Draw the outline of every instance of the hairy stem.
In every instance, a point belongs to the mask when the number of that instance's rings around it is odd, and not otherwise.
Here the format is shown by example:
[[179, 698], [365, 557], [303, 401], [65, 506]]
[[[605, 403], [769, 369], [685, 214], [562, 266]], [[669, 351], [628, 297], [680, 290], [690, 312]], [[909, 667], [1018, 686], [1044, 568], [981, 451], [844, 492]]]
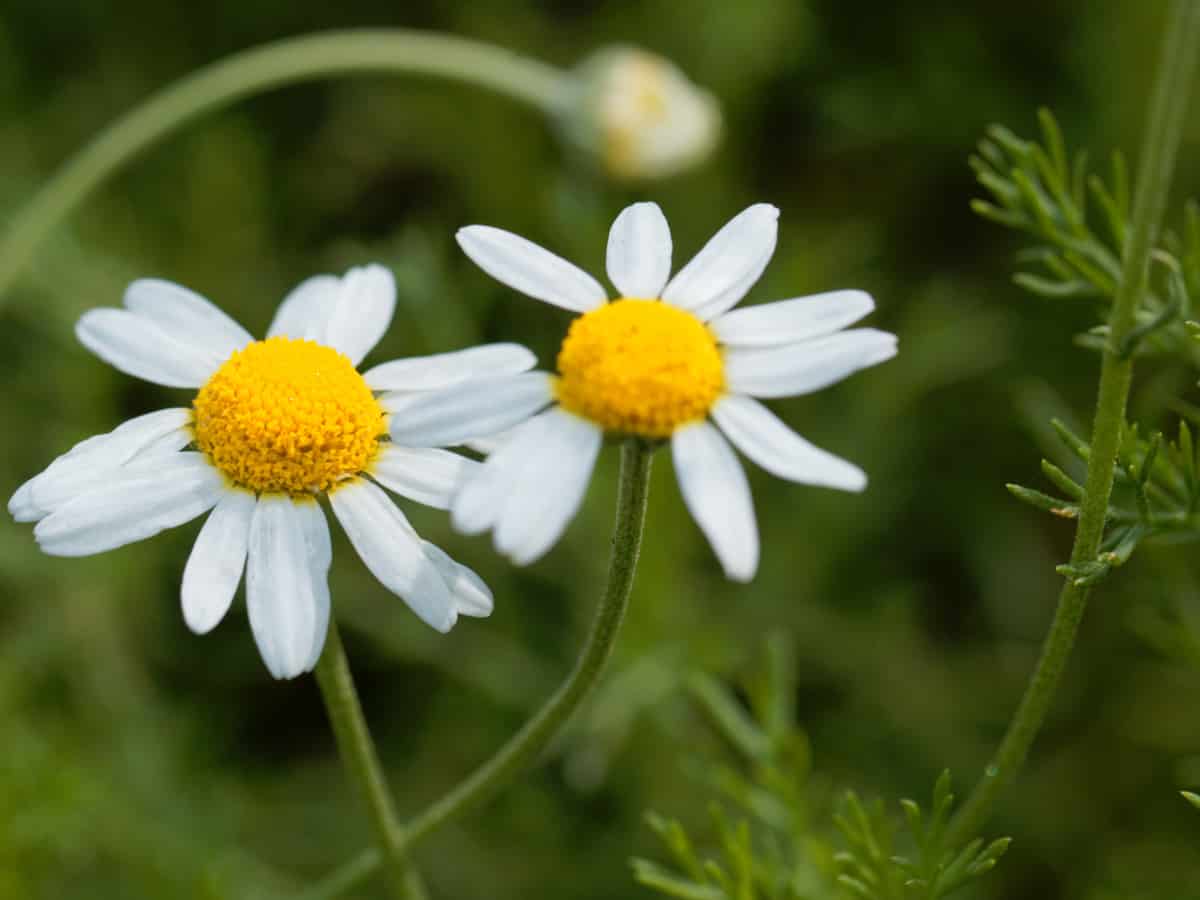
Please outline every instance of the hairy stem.
[[106, 179], [139, 154], [203, 114], [228, 106], [237, 100], [299, 82], [351, 74], [417, 74], [476, 84], [529, 104], [550, 115], [561, 110], [568, 100], [569, 86], [565, 72], [497, 47], [453, 36], [418, 31], [381, 29], [331, 32], [313, 36], [286, 39], [240, 52], [203, 68], [165, 88], [117, 120], [63, 166], [32, 200], [13, 218], [0, 245], [0, 303], [21, 270], [47, 235]]
[[[1162, 50], [1152, 96], [1148, 126], [1143, 137], [1131, 223], [1124, 249], [1122, 271], [1109, 321], [1108, 347], [1103, 357], [1084, 494], [1070, 561], [1074, 567], [1096, 561], [1103, 535], [1132, 372], [1132, 356], [1119, 352], [1135, 327], [1136, 315], [1147, 285], [1149, 259], [1163, 214], [1200, 45], [1200, 0], [1173, 0], [1167, 18]], [[1089, 594], [1088, 585], [1068, 576], [1036, 667], [1006, 734], [981, 779], [952, 822], [949, 841], [962, 844], [974, 837], [989, 815], [1001, 789], [1015, 777], [1043, 723], [1075, 641]]]
[[393, 895], [401, 900], [424, 900], [426, 893], [417, 873], [408, 863], [397, 838], [401, 830], [376, 750], [365, 720], [336, 623], [331, 620], [324, 649], [316, 668], [315, 673], [340, 753], [348, 773], [358, 786], [367, 805], [376, 839], [388, 863], [386, 870]]
[[[637, 439], [628, 439], [622, 446], [620, 483], [607, 584], [581, 652], [570, 675], [536, 713], [494, 755], [448, 793], [417, 816], [404, 829], [395, 829], [394, 847], [403, 851], [449, 820], [480, 804], [529, 766], [559, 732], [599, 678], [612, 651], [628, 603], [641, 544], [653, 449]], [[370, 876], [384, 861], [379, 850], [367, 850], [302, 896], [304, 900], [323, 900], [341, 895]]]

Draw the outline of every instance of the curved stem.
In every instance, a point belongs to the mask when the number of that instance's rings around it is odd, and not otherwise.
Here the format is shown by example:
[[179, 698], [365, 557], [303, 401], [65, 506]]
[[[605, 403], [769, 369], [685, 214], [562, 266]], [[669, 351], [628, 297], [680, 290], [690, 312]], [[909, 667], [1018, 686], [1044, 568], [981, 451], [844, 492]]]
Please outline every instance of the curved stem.
[[387, 853], [390, 882], [394, 895], [401, 900], [424, 900], [426, 893], [418, 875], [408, 864], [403, 850], [393, 837], [400, 832], [399, 823], [375, 748], [365, 720], [336, 623], [331, 620], [323, 652], [314, 671], [340, 753], [350, 776], [358, 785], [366, 802], [378, 844]]
[[117, 120], [63, 166], [47, 185], [13, 218], [0, 246], [0, 301], [44, 238], [107, 178], [140, 153], [199, 116], [231, 104], [237, 100], [291, 84], [338, 75], [375, 73], [420, 74], [476, 84], [529, 104], [550, 115], [559, 112], [568, 100], [569, 86], [563, 70], [522, 57], [498, 47], [453, 36], [397, 29], [341, 31], [283, 40], [241, 52], [203, 68], [160, 91]]
[[[599, 678], [612, 651], [632, 587], [642, 536], [653, 449], [637, 439], [628, 439], [622, 446], [620, 484], [607, 584], [586, 639], [571, 674], [537, 712], [495, 754], [447, 794], [413, 819], [406, 828], [394, 830], [393, 846], [403, 851], [451, 818], [477, 806], [532, 763], [559, 732]], [[383, 858], [378, 850], [368, 850], [301, 896], [306, 900], [321, 900], [337, 896], [362, 882], [378, 868]]]
[[[1168, 15], [1147, 128], [1143, 136], [1133, 213], [1124, 254], [1122, 276], [1110, 315], [1108, 348], [1103, 357], [1084, 496], [1070, 561], [1074, 567], [1096, 561], [1103, 535], [1132, 374], [1132, 358], [1119, 352], [1135, 326], [1137, 312], [1146, 289], [1149, 257], [1162, 219], [1200, 46], [1200, 0], [1174, 0]], [[1017, 774], [1043, 722], [1068, 659], [1085, 609], [1090, 587], [1081, 580], [1069, 577], [1060, 594], [1058, 605], [1036, 667], [1019, 706], [1000, 745], [977, 786], [952, 821], [948, 840], [954, 845], [972, 839], [990, 813], [1000, 790]]]

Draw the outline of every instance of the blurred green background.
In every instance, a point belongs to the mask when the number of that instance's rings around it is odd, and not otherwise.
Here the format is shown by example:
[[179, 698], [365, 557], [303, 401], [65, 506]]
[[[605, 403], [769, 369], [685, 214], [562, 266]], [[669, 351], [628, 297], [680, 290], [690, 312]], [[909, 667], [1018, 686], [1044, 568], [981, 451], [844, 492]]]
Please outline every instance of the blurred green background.
[[[1162, 6], [1109, 0], [1011, 0], [1001, 3], [754, 0], [623, 4], [566, 0], [383, 3], [4, 0], [0, 23], [0, 224], [101, 127], [161, 86], [228, 53], [282, 36], [359, 25], [432, 28], [485, 39], [566, 67], [618, 40], [664, 53], [720, 98], [727, 130], [715, 157], [686, 175], [636, 186], [608, 181], [528, 108], [475, 90], [405, 78], [355, 78], [285, 89], [204, 119], [139, 160], [53, 235], [0, 311], [0, 485], [5, 495], [77, 440], [188, 396], [116, 374], [77, 345], [71, 325], [85, 308], [116, 304], [129, 279], [154, 274], [194, 287], [260, 334], [283, 293], [307, 275], [377, 259], [397, 272], [401, 306], [373, 361], [497, 340], [524, 341], [549, 365], [569, 318], [490, 282], [452, 244], [454, 228], [477, 221], [517, 230], [602, 275], [605, 233], [616, 211], [637, 198], [659, 201], [673, 225], [678, 265], [745, 204], [766, 199], [782, 208], [779, 250], [751, 301], [857, 286], [878, 298], [873, 324], [901, 335], [900, 357], [821, 394], [772, 404], [803, 435], [866, 468], [873, 483], [860, 497], [781, 483], [750, 467], [764, 547], [760, 574], [749, 588], [726, 582], [682, 504], [665, 453], [657, 460], [643, 560], [626, 629], [605, 685], [541, 768], [479, 812], [435, 834], [416, 852], [436, 898], [639, 898], [626, 858], [662, 855], [641, 814], [652, 806], [706, 831], [706, 797], [686, 763], [719, 748], [680, 683], [696, 667], [736, 682], [759, 655], [765, 634], [782, 629], [799, 658], [798, 710], [814, 752], [813, 821], [823, 830], [836, 792], [926, 797], [937, 772], [949, 766], [962, 792], [978, 775], [1019, 697], [1053, 607], [1071, 527], [1017, 504], [1004, 482], [1039, 484], [1038, 458], [1058, 455], [1046, 423], [1055, 415], [1086, 428], [1099, 361], [1071, 340], [1096, 320], [1092, 306], [1033, 299], [1008, 281], [1019, 238], [973, 218], [967, 154], [990, 121], [1032, 134], [1037, 105], [1055, 108], [1072, 145], [1136, 151]], [[189, 634], [178, 610], [178, 581], [198, 523], [94, 559], [41, 557], [29, 531], [1, 517], [0, 526], [0, 898], [283, 898], [351, 856], [369, 841], [366, 819], [340, 768], [312, 679], [273, 683], [258, 658], [240, 605], [210, 637]], [[988, 832], [1017, 838], [998, 870], [964, 895], [986, 898], [1181, 898], [1200, 896], [1200, 817], [1176, 792], [1200, 782], [1198, 670], [1171, 659], [1146, 633], [1185, 640], [1177, 619], [1197, 616], [1198, 568], [1188, 545], [1147, 548], [1098, 590], [1065, 682], [1025, 774], [1004, 799]], [[334, 605], [402, 810], [414, 811], [452, 785], [512, 732], [569, 667], [604, 576], [617, 455], [610, 449], [567, 536], [541, 564], [514, 571], [482, 539], [456, 536], [441, 513], [405, 506], [421, 533], [482, 573], [496, 591], [496, 614], [436, 636], [372, 579], [335, 528]], [[1146, 424], [1174, 430], [1173, 400], [1195, 400], [1195, 373], [1174, 365], [1142, 367], [1132, 408]], [[1180, 199], [1200, 182], [1200, 118], [1191, 120], [1176, 183]]]

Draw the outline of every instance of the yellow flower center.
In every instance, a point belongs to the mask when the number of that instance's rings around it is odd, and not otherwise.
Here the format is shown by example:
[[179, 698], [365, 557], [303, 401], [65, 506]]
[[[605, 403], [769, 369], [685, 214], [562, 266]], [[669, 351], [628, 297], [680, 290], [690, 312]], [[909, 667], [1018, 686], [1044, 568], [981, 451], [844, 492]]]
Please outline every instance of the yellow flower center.
[[196, 442], [222, 472], [239, 485], [260, 492], [304, 493], [329, 490], [339, 481], [362, 472], [379, 448], [379, 437], [386, 432], [386, 414], [359, 373], [343, 354], [315, 342], [278, 336], [252, 343], [232, 355], [211, 377], [194, 399]]
[[561, 406], [602, 426], [607, 431], [656, 438], [668, 437], [682, 424], [704, 418], [724, 387], [722, 358], [713, 335], [696, 316], [657, 300], [622, 298], [582, 315], [572, 323], [558, 355], [557, 397]]

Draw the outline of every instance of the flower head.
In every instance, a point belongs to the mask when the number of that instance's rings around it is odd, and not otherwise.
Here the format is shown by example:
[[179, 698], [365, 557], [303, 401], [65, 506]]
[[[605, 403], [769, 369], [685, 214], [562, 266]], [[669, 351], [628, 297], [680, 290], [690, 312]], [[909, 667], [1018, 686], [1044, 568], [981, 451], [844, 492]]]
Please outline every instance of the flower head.
[[491, 431], [506, 432], [484, 464], [466, 475], [450, 506], [455, 525], [469, 534], [493, 530], [496, 548], [521, 565], [537, 559], [557, 541], [582, 499], [604, 435], [669, 441], [684, 500], [731, 578], [748, 581], [757, 569], [759, 545], [749, 485], [730, 443], [769, 472], [787, 480], [857, 492], [866, 486], [861, 469], [803, 440], [756, 399], [811, 393], [896, 355], [896, 336], [870, 328], [842, 330], [874, 310], [872, 298], [860, 290], [842, 290], [731, 311], [760, 277], [775, 249], [778, 209], [765, 203], [751, 206], [725, 225], [688, 264], [671, 278], [672, 240], [667, 222], [655, 203], [638, 203], [623, 210], [610, 229], [606, 270], [619, 295], [611, 302], [599, 282], [571, 264], [515, 234], [484, 226], [463, 227], [457, 237], [465, 252], [489, 274], [523, 294], [582, 314], [572, 322], [558, 355], [558, 375], [536, 372], [464, 382], [432, 398], [383, 396], [393, 439], [415, 445], [449, 446]]
[[385, 332], [396, 304], [393, 278], [387, 270], [374, 264], [339, 277], [323, 275], [306, 280], [284, 299], [264, 340], [258, 341], [204, 298], [175, 284], [151, 279], [135, 281], [124, 295], [124, 309], [92, 309], [78, 321], [77, 336], [94, 353], [127, 374], [170, 387], [198, 388], [191, 406], [148, 413], [77, 445], [17, 490], [8, 505], [17, 521], [37, 521], [34, 534], [45, 553], [80, 557], [139, 541], [210, 511], [184, 569], [181, 596], [184, 619], [193, 631], [205, 634], [225, 616], [245, 570], [248, 617], [263, 660], [275, 678], [292, 678], [314, 667], [323, 647], [330, 613], [327, 573], [331, 562], [330, 533], [319, 499], [325, 497], [361, 558], [383, 585], [398, 595], [430, 626], [447, 632], [461, 615], [489, 615], [492, 594], [477, 575], [419, 537], [380, 486], [421, 503], [445, 509], [460, 478], [479, 464], [443, 449], [407, 447], [388, 439], [388, 416], [376, 392], [419, 394], [478, 376], [512, 376], [533, 366], [533, 354], [511, 343], [385, 363], [360, 374], [356, 367]]
[[721, 132], [721, 115], [714, 97], [691, 82], [673, 63], [655, 54], [633, 47], [614, 47], [600, 52], [583, 64], [576, 76], [580, 89], [579, 101], [571, 106], [573, 118], [568, 122], [568, 132], [578, 144], [599, 157], [605, 169], [614, 177], [630, 179], [664, 177], [680, 172], [704, 160], [715, 147]]

